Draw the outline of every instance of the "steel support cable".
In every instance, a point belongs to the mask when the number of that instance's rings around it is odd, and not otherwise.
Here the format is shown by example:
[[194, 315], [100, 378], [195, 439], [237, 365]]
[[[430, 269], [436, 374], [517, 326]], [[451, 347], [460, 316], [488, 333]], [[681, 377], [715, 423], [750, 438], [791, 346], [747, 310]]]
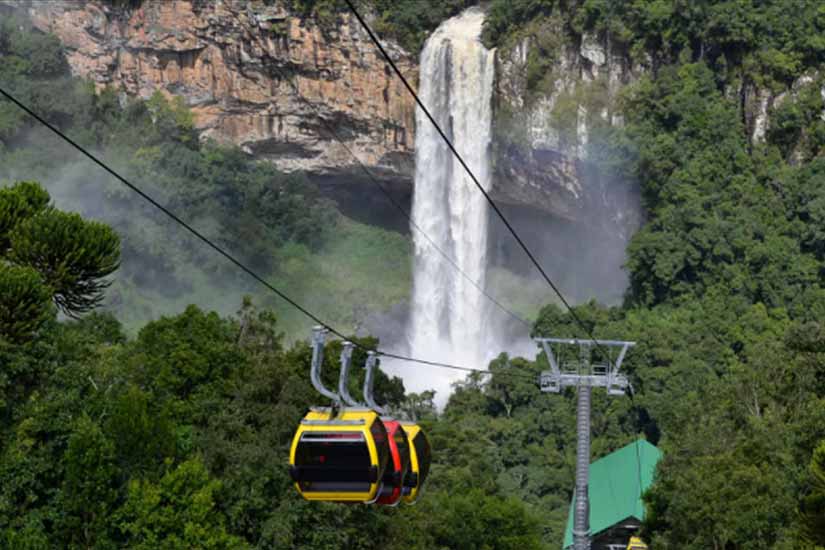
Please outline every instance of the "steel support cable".
[[[105, 163], [22, 103], [0, 86], [0, 94], [65, 141], [94, 163], [114, 177], [119, 181], [216, 252], [293, 307], [315, 322], [343, 340], [348, 340], [345, 335], [327, 323], [271, 284], [227, 251], [204, 235], [110, 167]], [[377, 349], [368, 348], [357, 343], [352, 343], [359, 349], [366, 352], [373, 351], [378, 355], [402, 361], [435, 367], [468, 372], [475, 372], [483, 374], [493, 374], [492, 371], [420, 359], [387, 352]], [[514, 377], [518, 377], [535, 381], [536, 376], [517, 372], [505, 372], [497, 374]]]
[[[641, 500], [642, 494], [642, 483], [641, 462], [641, 458], [639, 450], [639, 439], [637, 436], [634, 444], [636, 457], [636, 461], [637, 477], [639, 489], [639, 497]], [[629, 395], [631, 400], [632, 405], [636, 406], [635, 405], [633, 392], [631, 391]]]
[[382, 192], [393, 206], [409, 221], [411, 226], [423, 236], [432, 248], [436, 250], [461, 276], [471, 284], [484, 296], [505, 313], [527, 327], [532, 329], [532, 324], [502, 304], [485, 289], [462, 270], [455, 260], [439, 247], [428, 234], [415, 223], [410, 213], [397, 201], [392, 196], [385, 186], [380, 182], [355, 153], [340, 137], [329, 122], [324, 119], [317, 107], [301, 94], [296, 84], [277, 66], [273, 66], [283, 80], [289, 84], [297, 98], [314, 111], [328, 132], [352, 157], [367, 176]]
[[475, 185], [512, 235], [531, 262], [554, 292], [576, 322], [594, 342], [597, 348], [602, 348], [590, 329], [585, 325], [578, 315], [572, 308], [558, 288], [517, 233], [509, 221], [480, 183], [475, 175], [442, 129], [397, 66], [372, 30], [357, 10], [351, 0], [344, 0], [353, 14], [379, 50], [392, 69], [412, 96], [419, 107], [436, 130]]

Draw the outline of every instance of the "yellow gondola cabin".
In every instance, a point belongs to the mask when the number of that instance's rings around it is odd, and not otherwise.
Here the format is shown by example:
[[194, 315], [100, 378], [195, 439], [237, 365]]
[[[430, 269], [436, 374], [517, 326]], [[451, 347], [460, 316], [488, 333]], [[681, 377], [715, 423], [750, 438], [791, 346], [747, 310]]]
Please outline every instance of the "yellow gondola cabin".
[[417, 424], [406, 422], [400, 422], [408, 437], [410, 454], [410, 468], [405, 478], [403, 487], [404, 495], [403, 499], [406, 504], [412, 504], [416, 502], [420, 496], [420, 492], [429, 471], [431, 459], [431, 453], [430, 446], [425, 434]]
[[347, 502], [372, 502], [377, 498], [381, 485], [381, 480], [388, 462], [389, 448], [386, 430], [378, 414], [373, 410], [345, 408], [333, 417], [331, 409], [312, 409], [304, 418], [294, 436], [290, 453], [290, 474], [300, 494], [308, 500]]

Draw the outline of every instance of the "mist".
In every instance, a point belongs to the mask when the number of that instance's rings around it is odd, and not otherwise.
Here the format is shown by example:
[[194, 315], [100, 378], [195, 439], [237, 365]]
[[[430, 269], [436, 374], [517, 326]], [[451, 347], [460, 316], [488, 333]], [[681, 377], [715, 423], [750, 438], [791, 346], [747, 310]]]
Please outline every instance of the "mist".
[[[237, 312], [244, 295], [253, 294], [258, 304], [275, 310], [280, 319], [289, 320], [289, 340], [308, 338], [314, 322], [301, 317], [203, 244], [68, 145], [50, 135], [48, 130], [34, 128], [25, 135], [25, 144], [41, 143], [50, 153], [38, 160], [33, 174], [30, 162], [2, 164], [0, 180], [7, 183], [23, 179], [39, 179], [50, 193], [56, 206], [111, 225], [122, 238], [122, 264], [105, 296], [104, 309], [114, 312], [132, 335], [147, 321], [179, 313], [190, 303], [228, 316]], [[532, 207], [500, 204], [502, 211], [569, 302], [575, 305], [591, 299], [610, 305], [620, 304], [629, 280], [623, 268], [627, 243], [640, 223], [639, 197], [634, 185], [610, 177], [591, 167], [583, 186], [587, 191], [579, 219], [570, 221]], [[488, 240], [487, 292], [524, 320], [533, 321], [542, 305], [559, 301], [497, 216], [491, 213]], [[327, 181], [325, 195], [335, 200], [352, 218], [402, 234], [397, 209], [371, 185], [356, 186]], [[409, 302], [403, 299], [385, 311], [362, 311], [351, 332], [379, 337], [382, 349], [418, 357], [405, 340], [409, 318]], [[408, 391], [436, 390], [436, 403], [443, 408], [455, 383], [465, 379], [466, 373], [411, 363], [385, 360], [382, 369], [403, 378]], [[478, 365], [461, 365], [481, 369], [501, 352], [533, 359], [537, 350], [529, 337], [529, 328], [490, 304], [488, 319], [500, 337], [493, 341]], [[165, 205], [170, 202], [170, 193], [146, 177], [141, 177], [123, 160], [109, 154], [107, 162]], [[221, 242], [225, 229], [216, 220], [195, 215], [179, 207], [175, 212], [211, 239]], [[324, 300], [305, 291], [290, 295], [301, 303], [311, 302], [319, 316], [325, 317]], [[370, 269], [374, 277], [399, 266], [377, 264]], [[398, 192], [395, 199], [408, 209], [411, 196]], [[358, 193], [373, 196], [369, 201], [358, 201]], [[351, 308], [359, 308], [357, 298], [353, 298]], [[341, 188], [346, 190], [347, 200], [342, 200]]]
[[[6, 145], [8, 151], [0, 168], [0, 185], [22, 180], [37, 180], [49, 191], [54, 207], [111, 225], [121, 239], [121, 267], [111, 278], [112, 286], [106, 291], [102, 309], [113, 312], [132, 336], [147, 322], [166, 315], [179, 314], [191, 303], [226, 316], [239, 310], [244, 295], [254, 295], [259, 306], [271, 308], [287, 317], [285, 304], [279, 304], [257, 283], [168, 217], [46, 128], [34, 125]], [[208, 238], [220, 243], [235, 255], [232, 244], [225, 242], [225, 228], [219, 222], [174, 202], [174, 190], [163, 188], [155, 183], [157, 178], [144, 174], [130, 162], [132, 157], [111, 151], [90, 150], [93, 154], [159, 202], [167, 206]], [[308, 334], [313, 323], [305, 322], [305, 330], [293, 329], [292, 333]], [[241, 258], [246, 263], [254, 258]]]

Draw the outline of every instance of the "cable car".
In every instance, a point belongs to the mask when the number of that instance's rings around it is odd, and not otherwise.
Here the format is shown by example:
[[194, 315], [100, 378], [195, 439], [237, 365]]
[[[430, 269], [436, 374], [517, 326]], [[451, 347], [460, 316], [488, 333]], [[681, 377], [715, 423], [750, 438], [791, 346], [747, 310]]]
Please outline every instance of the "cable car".
[[[381, 416], [382, 421], [388, 432], [390, 457], [383, 479], [383, 486], [376, 501], [378, 504], [394, 506], [401, 502], [403, 494], [403, 483], [408, 473], [410, 466], [410, 444], [406, 433], [400, 422], [388, 416]], [[386, 415], [386, 410], [375, 403], [372, 392], [374, 372], [377, 359], [374, 352], [369, 352], [365, 367], [366, 371], [363, 390], [364, 400], [371, 409], [382, 415]]]
[[374, 502], [379, 496], [390, 455], [390, 445], [387, 431], [377, 412], [368, 408], [341, 407], [342, 400], [349, 404], [356, 403], [348, 394], [346, 385], [353, 344], [345, 341], [341, 356], [341, 370], [339, 380], [339, 394], [325, 388], [321, 380], [320, 372], [323, 359], [324, 331], [317, 327], [313, 334], [313, 352], [311, 368], [311, 378], [313, 385], [319, 393], [333, 400], [333, 407], [312, 409], [303, 418], [293, 438], [290, 453], [290, 474], [299, 493], [308, 500], [344, 502]]
[[304, 418], [294, 437], [290, 454], [290, 473], [298, 490], [305, 499], [344, 502], [369, 502], [375, 500], [379, 493], [390, 456], [387, 430], [376, 412], [366, 409], [357, 410], [344, 409], [334, 417], [331, 409], [324, 410], [318, 409], [309, 412]]
[[321, 380], [325, 333], [323, 327], [316, 327], [313, 332], [313, 351], [311, 367], [311, 383], [320, 394], [332, 400], [333, 407], [311, 409], [302, 420], [293, 438], [290, 451], [289, 472], [299, 493], [307, 500], [374, 503], [394, 506], [400, 502], [413, 503], [417, 500], [429, 470], [431, 460], [429, 443], [421, 428], [416, 423], [404, 422], [385, 416], [386, 412], [373, 401], [372, 388], [376, 356], [375, 352], [369, 352], [363, 391], [367, 408], [351, 398], [348, 389], [348, 375], [353, 344], [344, 341], [341, 357], [341, 368], [337, 393], [325, 388]]
[[[428, 474], [431, 461], [431, 453], [430, 446], [425, 434], [415, 422], [402, 422], [382, 416], [385, 425], [391, 437], [391, 454], [393, 441], [399, 447], [399, 460], [391, 462], [388, 466], [384, 481], [384, 487], [377, 503], [395, 505], [399, 502], [399, 496], [407, 504], [415, 503], [420, 495], [420, 490]], [[363, 392], [365, 401], [372, 409], [384, 414], [385, 410], [374, 402], [372, 392], [374, 369], [376, 365], [376, 358], [374, 352], [369, 352], [366, 366], [366, 373]], [[405, 434], [405, 441], [397, 436], [401, 433]], [[408, 460], [408, 467], [404, 468], [404, 459]], [[406, 454], [402, 451], [406, 446]], [[404, 472], [399, 479], [398, 474]], [[396, 492], [396, 487], [401, 490]]]
[[404, 480], [403, 489], [403, 499], [406, 504], [414, 504], [419, 498], [421, 490], [429, 472], [431, 461], [431, 450], [429, 442], [425, 434], [417, 424], [405, 422], [401, 423], [407, 434], [410, 445], [410, 468]]
[[408, 474], [410, 466], [410, 449], [407, 434], [399, 421], [389, 418], [381, 418], [389, 438], [390, 458], [383, 479], [383, 485], [376, 503], [384, 505], [396, 506], [401, 500], [403, 495], [403, 484]]

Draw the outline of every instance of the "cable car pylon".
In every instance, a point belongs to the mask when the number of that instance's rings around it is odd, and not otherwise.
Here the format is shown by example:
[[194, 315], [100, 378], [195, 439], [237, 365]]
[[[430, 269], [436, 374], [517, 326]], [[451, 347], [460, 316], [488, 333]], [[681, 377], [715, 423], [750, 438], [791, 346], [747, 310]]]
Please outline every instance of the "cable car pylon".
[[[577, 387], [577, 448], [575, 478], [575, 493], [573, 534], [574, 550], [590, 550], [591, 541], [589, 523], [589, 479], [592, 387], [605, 387], [609, 396], [625, 395], [627, 390], [632, 388], [626, 376], [619, 371], [627, 351], [636, 343], [629, 341], [603, 340], [587, 339], [538, 338], [534, 339], [542, 346], [552, 370], [542, 372], [540, 378], [540, 388], [542, 392], [559, 393], [565, 387]], [[593, 345], [600, 349], [620, 347], [621, 350], [615, 362], [605, 364], [592, 364], [591, 355]], [[552, 344], [575, 346], [579, 347], [579, 362], [561, 363], [561, 353], [558, 358], [553, 354]]]

